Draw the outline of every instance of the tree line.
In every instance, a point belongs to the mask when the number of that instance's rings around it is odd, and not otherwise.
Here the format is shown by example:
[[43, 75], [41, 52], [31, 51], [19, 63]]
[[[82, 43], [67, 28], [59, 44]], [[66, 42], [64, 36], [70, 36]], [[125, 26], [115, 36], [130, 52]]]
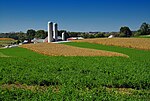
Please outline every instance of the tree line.
[[79, 36], [81, 36], [85, 38], [100, 38], [107, 37], [111, 35], [115, 36], [116, 37], [136, 37], [142, 35], [150, 35], [150, 24], [146, 23], [143, 23], [137, 31], [131, 31], [129, 27], [125, 26], [121, 27], [119, 32], [100, 32], [92, 34], [93, 33], [85, 33], [79, 34], [75, 33]]
[[[96, 32], [94, 33], [90, 32], [92, 33], [88, 32], [89, 33], [83, 32], [69, 32], [69, 31], [67, 32], [66, 30], [62, 30], [58, 31], [58, 36], [61, 36], [62, 32], [65, 32], [66, 34], [66, 38], [72, 37], [76, 37], [91, 38], [100, 38], [107, 37], [111, 35], [114, 35], [116, 37], [131, 37], [143, 35], [150, 35], [150, 24], [146, 23], [144, 23], [140, 26], [139, 30], [135, 31], [131, 31], [129, 27], [125, 26], [121, 27], [119, 32]], [[37, 31], [33, 29], [28, 29], [26, 33], [22, 32], [16, 32], [6, 33], [2, 33], [0, 34], [0, 38], [12, 38], [16, 40], [18, 40], [22, 42], [25, 40], [29, 40], [30, 41], [34, 38], [39, 38], [43, 39], [47, 37], [48, 33], [47, 31], [41, 30], [37, 30]]]
[[34, 38], [46, 38], [47, 36], [47, 32], [43, 30], [40, 30], [36, 31], [32, 29], [29, 29], [29, 31], [28, 29], [26, 33], [22, 32], [15, 32], [5, 33], [1, 33], [0, 36], [2, 38], [12, 38], [16, 40], [19, 40], [23, 42], [25, 40], [30, 40]]
[[[12, 38], [19, 41], [19, 42], [23, 42], [25, 40], [29, 40], [27, 41], [31, 42], [31, 40], [35, 38], [44, 39], [48, 36], [48, 32], [43, 30], [37, 30], [37, 31], [33, 29], [29, 29], [29, 31], [28, 29], [26, 33], [22, 32], [16, 32], [4, 33], [0, 33], [0, 38]], [[64, 31], [66, 33], [66, 37], [70, 37], [69, 36], [65, 30], [61, 30], [59, 31], [58, 32], [58, 36], [62, 36], [61, 35]]]

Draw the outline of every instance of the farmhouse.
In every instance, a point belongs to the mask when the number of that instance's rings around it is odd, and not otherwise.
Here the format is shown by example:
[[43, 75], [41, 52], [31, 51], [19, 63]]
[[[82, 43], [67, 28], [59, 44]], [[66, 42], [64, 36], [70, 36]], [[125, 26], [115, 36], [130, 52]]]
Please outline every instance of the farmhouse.
[[107, 38], [114, 38], [114, 35], [111, 35]]

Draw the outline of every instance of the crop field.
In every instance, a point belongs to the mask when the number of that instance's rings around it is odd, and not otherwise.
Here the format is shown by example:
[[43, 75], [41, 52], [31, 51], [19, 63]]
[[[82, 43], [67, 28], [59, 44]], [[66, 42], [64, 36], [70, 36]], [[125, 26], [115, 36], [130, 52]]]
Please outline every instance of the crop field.
[[15, 40], [10, 38], [0, 38], [0, 48], [10, 44], [14, 42], [15, 42]]
[[112, 52], [104, 51], [100, 50], [88, 49], [76, 47], [65, 45], [61, 44], [47, 43], [40, 43], [36, 44], [28, 44], [21, 46], [24, 48], [26, 48], [34, 51], [39, 53], [51, 56], [122, 56], [127, 57], [129, 56], [120, 53]]
[[27, 49], [19, 47], [17, 48], [4, 49], [0, 49], [0, 101], [12, 101], [16, 100], [21, 101], [149, 101], [150, 99], [150, 50], [141, 50], [130, 48], [126, 48], [115, 46], [109, 46], [91, 43], [81, 42], [71, 42], [69, 43], [64, 43], [65, 45], [77, 47], [97, 50], [110, 51], [124, 54], [130, 57], [129, 58], [114, 56], [110, 57], [106, 56], [49, 56], [37, 53]]
[[112, 39], [104, 38], [95, 38], [97, 39], [93, 38], [95, 39], [91, 39], [77, 40], [73, 41], [76, 42], [86, 42], [100, 44], [114, 46], [118, 46], [130, 48], [142, 49], [146, 50], [150, 50], [150, 39], [148, 38], [110, 38]]
[[0, 41], [13, 41], [15, 39], [9, 38], [0, 38]]

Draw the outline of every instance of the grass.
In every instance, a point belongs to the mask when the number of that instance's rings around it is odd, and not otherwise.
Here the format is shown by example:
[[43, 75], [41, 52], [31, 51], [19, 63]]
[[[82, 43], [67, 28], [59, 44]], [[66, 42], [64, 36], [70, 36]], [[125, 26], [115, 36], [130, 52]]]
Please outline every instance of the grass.
[[8, 57], [8, 56], [3, 54], [3, 53], [0, 52], [0, 57]]
[[129, 58], [119, 57], [101, 57], [97, 56], [93, 57], [81, 56], [73, 56], [69, 57], [59, 56], [47, 56], [33, 52], [29, 50], [21, 48], [1, 49], [0, 53], [10, 57], [0, 57], [0, 100], [26, 100], [24, 101], [31, 100], [42, 100], [46, 101], [53, 100], [59, 101], [62, 100], [71, 101], [75, 100], [88, 101], [94, 101], [92, 100], [101, 101], [101, 100], [108, 101], [116, 101], [120, 100], [124, 101], [128, 100], [148, 101], [150, 98], [150, 61], [150, 51], [134, 49], [118, 47], [114, 46], [108, 46], [96, 44], [86, 43], [64, 43], [67, 45], [86, 48], [90, 48], [100, 50], [104, 50], [117, 52], [125, 54], [129, 56]]
[[137, 36], [137, 38], [150, 38], [150, 35], [140, 35], [142, 36]]

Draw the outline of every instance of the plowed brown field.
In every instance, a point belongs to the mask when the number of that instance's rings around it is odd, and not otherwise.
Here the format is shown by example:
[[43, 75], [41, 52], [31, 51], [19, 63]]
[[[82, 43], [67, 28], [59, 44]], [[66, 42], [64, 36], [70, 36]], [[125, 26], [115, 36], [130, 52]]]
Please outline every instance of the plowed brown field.
[[120, 53], [105, 51], [100, 50], [88, 49], [75, 47], [61, 44], [47, 43], [39, 43], [37, 44], [29, 44], [23, 45], [20, 47], [26, 48], [39, 53], [51, 56], [122, 56], [127, 57], [129, 56]]
[[106, 38], [94, 38], [96, 39], [91, 39], [77, 40], [72, 41], [75, 42], [86, 42], [100, 44], [106, 45], [117, 46], [125, 47], [129, 48], [133, 48], [145, 50], [150, 50], [150, 39], [148, 38], [114, 38], [110, 39]]

